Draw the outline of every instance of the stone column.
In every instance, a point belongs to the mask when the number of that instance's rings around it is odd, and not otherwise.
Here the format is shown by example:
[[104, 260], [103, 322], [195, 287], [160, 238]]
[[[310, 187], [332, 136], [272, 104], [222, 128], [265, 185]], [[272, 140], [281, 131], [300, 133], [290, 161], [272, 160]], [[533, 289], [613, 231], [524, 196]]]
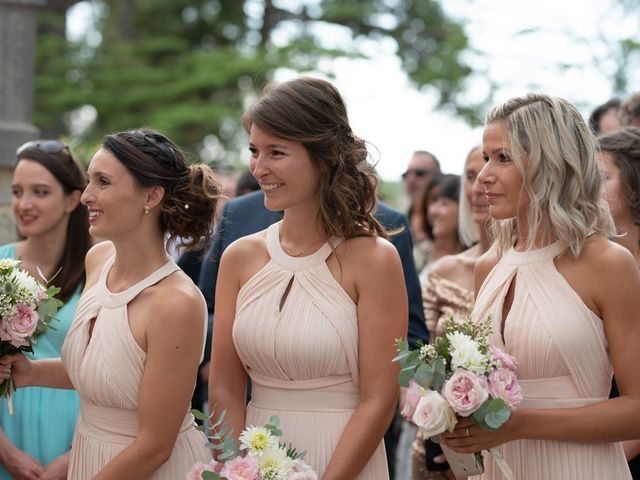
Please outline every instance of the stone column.
[[0, 0], [0, 244], [15, 240], [15, 228], [10, 210], [11, 192], [10, 188], [16, 148], [26, 141], [37, 138], [40, 132], [32, 123], [34, 65], [37, 22], [37, 8], [45, 6], [45, 0]]

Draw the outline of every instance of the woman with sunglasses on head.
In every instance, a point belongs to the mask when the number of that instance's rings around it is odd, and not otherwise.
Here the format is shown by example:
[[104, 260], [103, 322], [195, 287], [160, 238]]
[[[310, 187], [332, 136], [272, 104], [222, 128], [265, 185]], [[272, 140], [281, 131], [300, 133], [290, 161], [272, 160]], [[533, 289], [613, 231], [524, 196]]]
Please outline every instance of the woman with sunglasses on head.
[[[640, 437], [640, 350], [636, 347], [640, 332], [640, 271], [628, 250], [607, 239], [615, 233], [613, 221], [601, 196], [602, 176], [596, 157], [596, 141], [577, 109], [565, 100], [541, 94], [531, 94], [509, 100], [488, 112], [483, 135], [484, 166], [478, 177], [488, 200], [494, 239], [493, 247], [475, 264], [476, 301], [472, 315], [474, 320], [491, 319], [492, 331], [490, 342], [517, 358], [523, 399], [504, 424], [495, 431], [486, 430], [467, 418], [460, 419], [453, 432], [441, 435], [447, 446], [461, 453], [471, 453], [496, 447], [518, 480], [559, 479], [568, 480], [631, 479], [621, 441]], [[484, 480], [504, 478], [493, 457], [485, 456]], [[608, 399], [614, 371], [620, 392], [619, 398]], [[508, 386], [504, 387], [506, 400], [515, 400], [517, 394]]]
[[62, 358], [45, 362], [29, 361], [21, 354], [0, 358], [0, 378], [6, 378], [9, 368], [16, 386], [41, 385], [77, 389], [81, 398], [80, 413], [71, 450], [68, 478], [105, 480], [135, 479], [172, 480], [184, 478], [194, 463], [212, 459], [204, 435], [196, 429], [190, 405], [198, 368], [203, 353], [207, 318], [206, 305], [199, 290], [167, 254], [166, 233], [173, 240], [180, 237], [188, 248], [196, 248], [210, 236], [220, 188], [210, 168], [203, 165], [188, 165], [182, 152], [171, 140], [155, 131], [144, 129], [107, 135], [88, 167], [89, 182], [80, 200], [89, 208], [90, 234], [105, 241], [93, 247], [86, 256], [87, 281], [72, 325], [62, 348]]
[[[58, 311], [50, 329], [37, 338], [33, 353], [27, 354], [33, 360], [59, 357], [64, 338], [70, 326], [85, 281], [84, 258], [91, 244], [87, 210], [79, 201], [86, 182], [86, 174], [65, 145], [55, 140], [30, 141], [19, 148], [12, 181], [12, 210], [21, 240], [0, 247], [0, 258], [21, 259], [21, 266], [38, 279], [40, 271], [55, 285], [61, 288], [58, 297], [65, 305]], [[73, 435], [79, 403], [77, 392], [47, 388], [17, 389], [14, 395], [14, 416], [9, 415], [6, 400], [0, 401], [0, 479], [55, 479], [66, 478], [69, 448]]]

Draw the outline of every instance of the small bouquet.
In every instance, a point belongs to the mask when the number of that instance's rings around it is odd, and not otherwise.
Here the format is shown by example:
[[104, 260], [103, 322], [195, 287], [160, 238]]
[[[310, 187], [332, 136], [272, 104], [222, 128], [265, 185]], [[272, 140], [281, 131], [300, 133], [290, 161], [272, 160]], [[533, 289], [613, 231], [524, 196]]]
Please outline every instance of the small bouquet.
[[[488, 345], [491, 328], [490, 318], [479, 322], [467, 320], [459, 324], [451, 317], [444, 322], [444, 336], [436, 338], [433, 344], [420, 346], [417, 350], [409, 350], [407, 340], [397, 340], [399, 354], [393, 359], [401, 363], [399, 384], [408, 389], [401, 413], [403, 417], [417, 425], [427, 439], [447, 431], [453, 432], [459, 417], [472, 417], [477, 424], [489, 430], [496, 430], [508, 420], [512, 409], [516, 408], [522, 400], [522, 391], [517, 379], [518, 365], [516, 359], [493, 345]], [[510, 468], [496, 450], [489, 450], [508, 479]]]
[[210, 442], [208, 446], [214, 450], [219, 450], [218, 460], [212, 460], [207, 463], [197, 462], [187, 474], [186, 480], [317, 480], [317, 475], [310, 466], [302, 460], [306, 452], [298, 452], [291, 446], [278, 441], [283, 432], [279, 429], [279, 419], [276, 415], [271, 417], [268, 424], [262, 427], [252, 426], [247, 427], [240, 435], [240, 447], [238, 448], [231, 437], [231, 433], [224, 421], [224, 411], [216, 422], [211, 425], [210, 418], [195, 409], [194, 414], [198, 419], [210, 423], [210, 429], [214, 433], [208, 437]]
[[[63, 303], [54, 297], [61, 290], [56, 287], [45, 288], [29, 273], [19, 268], [20, 261], [6, 258], [0, 260], [0, 356], [18, 352], [32, 352], [34, 343], [39, 335], [49, 328], [53, 328], [49, 322]], [[0, 398], [8, 397], [9, 413], [13, 415], [12, 393], [14, 389], [12, 380], [8, 379], [0, 384]]]

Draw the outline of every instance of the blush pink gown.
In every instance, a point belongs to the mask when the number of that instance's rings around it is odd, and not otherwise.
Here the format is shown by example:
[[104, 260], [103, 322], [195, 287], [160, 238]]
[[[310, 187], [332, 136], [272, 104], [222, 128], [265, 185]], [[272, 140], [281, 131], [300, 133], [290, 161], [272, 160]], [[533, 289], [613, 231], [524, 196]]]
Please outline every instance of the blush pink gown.
[[[238, 353], [252, 381], [252, 398], [246, 410], [246, 425], [264, 425], [273, 414], [280, 418], [284, 442], [289, 442], [300, 451], [306, 451], [305, 461], [312, 466], [320, 478], [330, 460], [343, 431], [359, 402], [358, 345], [357, 309], [355, 304], [332, 275], [325, 261], [333, 249], [327, 243], [315, 253], [305, 257], [291, 257], [282, 250], [279, 241], [279, 222], [267, 229], [267, 246], [271, 260], [241, 288], [237, 301], [233, 338]], [[388, 472], [384, 447], [381, 441], [357, 480], [387, 480]], [[281, 309], [281, 301], [286, 296]]]
[[[75, 317], [62, 349], [62, 358], [72, 383], [80, 394], [80, 413], [73, 440], [68, 478], [76, 480], [90, 480], [137, 437], [139, 429], [138, 418], [138, 400], [146, 354], [135, 341], [129, 327], [127, 315], [127, 304], [146, 288], [156, 283], [180, 268], [172, 260], [138, 283], [120, 293], [111, 293], [106, 286], [107, 275], [113, 263], [114, 256], [105, 265], [97, 283], [85, 292], [78, 303]], [[155, 480], [167, 480], [184, 479], [191, 466], [198, 461], [209, 461], [212, 457], [210, 451], [205, 447], [206, 439], [203, 433], [197, 430], [191, 413], [186, 411], [171, 457], [149, 478]], [[88, 334], [92, 318], [96, 318], [91, 338]], [[206, 328], [207, 312], [203, 309], [203, 328]]]
[[[541, 249], [522, 252], [509, 249], [490, 273], [480, 289], [473, 313], [473, 319], [481, 319], [491, 315], [493, 319], [493, 343], [517, 358], [520, 366], [519, 377], [524, 396], [521, 408], [572, 408], [606, 400], [610, 391], [613, 370], [608, 356], [607, 341], [602, 320], [588, 308], [555, 267], [554, 260], [562, 251], [557, 243]], [[562, 441], [532, 440], [518, 440], [498, 447], [518, 480], [597, 480], [632, 479], [620, 443], [581, 443]], [[504, 325], [504, 340], [500, 334], [504, 298], [514, 278], [516, 283], [513, 302]], [[490, 457], [485, 456], [486, 472], [477, 479], [503, 479], [501, 474]]]

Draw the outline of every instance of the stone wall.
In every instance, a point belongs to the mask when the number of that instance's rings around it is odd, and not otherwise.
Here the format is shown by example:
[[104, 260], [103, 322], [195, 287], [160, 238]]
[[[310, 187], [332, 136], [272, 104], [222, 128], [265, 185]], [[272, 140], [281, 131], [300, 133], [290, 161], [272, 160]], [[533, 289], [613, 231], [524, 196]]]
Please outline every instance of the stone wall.
[[37, 15], [38, 8], [45, 5], [45, 0], [0, 0], [0, 73], [0, 146], [0, 244], [15, 240], [15, 229], [10, 209], [11, 193], [11, 180], [16, 148], [26, 141], [39, 137], [38, 129], [32, 124], [33, 96], [33, 86]]

